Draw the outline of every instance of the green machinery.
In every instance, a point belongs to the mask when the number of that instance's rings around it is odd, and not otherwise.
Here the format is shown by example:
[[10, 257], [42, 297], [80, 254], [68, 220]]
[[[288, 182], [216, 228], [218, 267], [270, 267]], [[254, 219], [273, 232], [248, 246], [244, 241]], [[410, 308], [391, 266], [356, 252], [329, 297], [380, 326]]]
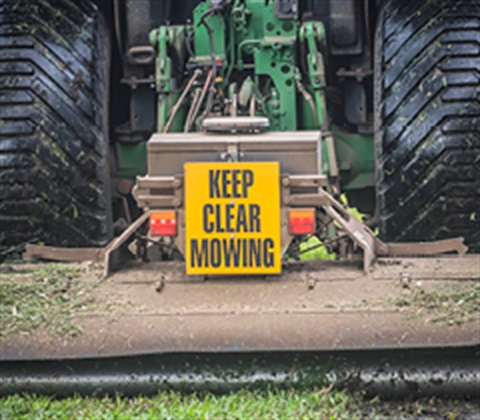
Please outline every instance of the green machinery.
[[[104, 247], [141, 214], [130, 193], [137, 177], [146, 175], [168, 177], [182, 176], [184, 163], [199, 161], [201, 151], [203, 162], [236, 161], [278, 161], [283, 175], [322, 175], [328, 194], [361, 211], [368, 226], [387, 242], [410, 242], [463, 237], [472, 252], [480, 250], [480, 177], [478, 158], [480, 151], [478, 85], [479, 1], [435, 0], [420, 3], [413, 0], [233, 0], [115, 0], [109, 3], [98, 0], [21, 0], [6, 3], [0, 12], [2, 31], [0, 134], [0, 258], [20, 252], [27, 243], [75, 247]], [[275, 150], [275, 139], [296, 144], [302, 150]], [[335, 237], [331, 223], [321, 239], [330, 240]], [[248, 143], [235, 145], [234, 139], [252, 135]], [[342, 245], [330, 241], [330, 250], [340, 252]], [[173, 195], [161, 188], [152, 195]], [[301, 156], [316, 160], [302, 166]], [[318, 148], [313, 151], [314, 135], [319, 136]]]
[[[150, 33], [150, 43], [157, 50], [155, 80], [157, 96], [157, 132], [183, 132], [202, 131], [201, 124], [206, 115], [259, 115], [269, 118], [269, 131], [320, 130], [333, 133], [334, 144], [323, 143], [323, 171], [340, 180], [342, 191], [357, 190], [374, 187], [374, 151], [372, 134], [347, 133], [329, 124], [325, 96], [325, 65], [321, 49], [325, 42], [325, 29], [321, 22], [301, 22], [291, 17], [283, 19], [276, 17], [274, 1], [267, 4], [263, 0], [234, 1], [224, 7], [221, 2], [202, 2], [195, 8], [192, 23], [178, 26], [163, 26]], [[121, 175], [130, 176], [144, 172], [145, 168], [139, 163], [145, 161], [145, 144], [125, 145], [120, 143], [118, 147]], [[300, 44], [307, 55], [303, 56], [299, 53]]]
[[[338, 197], [343, 190], [373, 187], [373, 149], [371, 136], [339, 134], [336, 142], [331, 133], [327, 114], [325, 94], [326, 85], [324, 60], [321, 49], [325, 42], [325, 29], [321, 22], [300, 22], [293, 16], [279, 17], [274, 3], [261, 0], [227, 2], [203, 1], [194, 10], [192, 24], [161, 27], [151, 32], [149, 39], [157, 54], [155, 62], [155, 84], [157, 96], [157, 133], [149, 142], [148, 177], [139, 178], [134, 194], [140, 206], [146, 210], [159, 209], [176, 210], [178, 230], [173, 241], [187, 260], [187, 271], [194, 273], [260, 273], [271, 272], [259, 262], [268, 252], [257, 252], [267, 234], [259, 230], [257, 236], [247, 236], [237, 241], [224, 239], [222, 251], [214, 249], [217, 239], [207, 240], [205, 231], [193, 240], [188, 228], [195, 223], [195, 216], [188, 216], [192, 211], [177, 202], [182, 194], [192, 208], [204, 205], [201, 198], [189, 199], [193, 188], [183, 188], [183, 184], [189, 182], [184, 165], [191, 161], [216, 162], [220, 160], [238, 162], [275, 161], [279, 164], [284, 186], [280, 209], [266, 209], [271, 214], [280, 211], [283, 226], [290, 210], [307, 206], [313, 210], [324, 202], [323, 197], [314, 195], [322, 186]], [[328, 213], [317, 216], [311, 229], [301, 233], [315, 234], [331, 242], [330, 249], [345, 254], [347, 247], [336, 240], [338, 232], [331, 222], [319, 219], [332, 217]], [[274, 240], [275, 270], [279, 272], [280, 256], [294, 249], [298, 252], [298, 242], [306, 236], [281, 230], [281, 239]], [[376, 252], [372, 243], [366, 248], [365, 243], [375, 241], [370, 237], [357, 243], [365, 250], [365, 267], [369, 267]], [[299, 149], [300, 132], [316, 132], [309, 151]], [[227, 247], [235, 249], [234, 256], [242, 255], [245, 261], [229, 272]], [[271, 191], [258, 192], [268, 200], [278, 200], [274, 194], [280, 180], [271, 174]], [[168, 201], [169, 193], [165, 186], [174, 175], [178, 184], [182, 184], [181, 192], [170, 191], [170, 198], [177, 196], [177, 201]], [[212, 141], [224, 146], [224, 152], [199, 155], [198, 148], [209, 148]], [[194, 264], [212, 266], [216, 254], [223, 270], [194, 271]], [[224, 216], [231, 221], [238, 220], [241, 209], [231, 207]], [[276, 148], [281, 132], [289, 136], [282, 151]], [[289, 176], [303, 177], [302, 186], [294, 186]], [[253, 254], [258, 257], [254, 269], [247, 264]], [[307, 177], [322, 177], [309, 186]], [[215, 236], [221, 234], [223, 227], [217, 222]], [[175, 152], [162, 149], [166, 143], [175, 148]], [[303, 57], [297, 51], [301, 44], [306, 53]], [[315, 157], [313, 165], [307, 161], [309, 153]], [[166, 253], [165, 241], [161, 241], [162, 254]], [[252, 145], [262, 148], [262, 152], [251, 150]], [[238, 145], [230, 144], [232, 138], [238, 138]], [[339, 161], [345, 174], [340, 178]], [[219, 210], [215, 216], [217, 221], [222, 217]], [[236, 168], [236, 162], [225, 166]], [[336, 200], [333, 205], [339, 209], [340, 205]], [[250, 242], [259, 239], [255, 246]], [[290, 154], [298, 156], [291, 160]]]
[[271, 274], [281, 272], [282, 256], [298, 256], [300, 241], [313, 234], [341, 257], [354, 254], [358, 248], [363, 250], [364, 269], [368, 271], [377, 255], [431, 254], [451, 251], [466, 252], [461, 239], [439, 241], [426, 246], [382, 243], [371, 229], [353, 217], [339, 199], [343, 192], [365, 189], [374, 185], [373, 141], [371, 136], [351, 135], [330, 126], [327, 110], [325, 66], [322, 50], [325, 46], [325, 30], [322, 22], [310, 21], [300, 23], [291, 15], [279, 16], [275, 8], [278, 3], [258, 0], [232, 2], [212, 1], [201, 2], [194, 10], [192, 24], [160, 27], [150, 33], [150, 42], [156, 51], [155, 82], [157, 98], [157, 128], [147, 145], [148, 174], [138, 178], [133, 194], [145, 214], [124, 237], [127, 241], [132, 230], [140, 228], [150, 214], [148, 236], [141, 239], [138, 253], [147, 260], [153, 256], [146, 251], [150, 244], [159, 245], [161, 259], [178, 251], [185, 257], [187, 274]]
[[[13, 359], [74, 357], [183, 352], [292, 351], [438, 347], [478, 344], [469, 326], [432, 328], [425, 318], [407, 318], [391, 300], [421, 279], [438, 288], [440, 279], [478, 279], [478, 258], [385, 258], [372, 267], [376, 257], [395, 257], [467, 252], [480, 250], [480, 224], [479, 45], [480, 0], [181, 0], [81, 0], [4, 0], [0, 9], [3, 42], [0, 57], [0, 121], [0, 258], [27, 243], [26, 256], [55, 260], [104, 260], [107, 275], [133, 256], [152, 264], [137, 263], [100, 285], [99, 298], [119, 290], [118, 311], [103, 320], [96, 311], [84, 330], [92, 334], [67, 343], [39, 345], [47, 335], [41, 330], [6, 347]], [[332, 262], [296, 263], [306, 240], [312, 237], [340, 259], [353, 259], [354, 265]], [[359, 208], [365, 219], [356, 219], [347, 206]]]

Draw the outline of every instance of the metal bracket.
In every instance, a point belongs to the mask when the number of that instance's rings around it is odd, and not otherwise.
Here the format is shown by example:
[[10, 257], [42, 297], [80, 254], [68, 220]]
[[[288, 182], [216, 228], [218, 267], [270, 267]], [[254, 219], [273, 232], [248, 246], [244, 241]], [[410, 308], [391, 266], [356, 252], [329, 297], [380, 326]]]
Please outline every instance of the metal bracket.
[[21, 257], [24, 259], [40, 259], [64, 262], [77, 262], [86, 261], [101, 262], [104, 260], [105, 252], [105, 248], [66, 248], [31, 244], [27, 244], [25, 250]]
[[128, 251], [127, 247], [134, 239], [136, 232], [148, 221], [150, 214], [149, 210], [143, 214], [134, 222], [119, 236], [113, 240], [105, 248], [67, 248], [43, 246], [28, 244], [22, 258], [33, 258], [65, 262], [78, 262], [83, 261], [104, 262], [104, 278], [121, 267], [126, 260], [133, 259], [133, 255]]
[[228, 144], [227, 147], [227, 152], [219, 154], [222, 161], [233, 162], [238, 162], [239, 160], [239, 151], [238, 144], [234, 143], [235, 144]]
[[329, 203], [321, 206], [326, 212], [331, 217], [345, 230], [348, 235], [364, 252], [363, 267], [366, 273], [370, 271], [377, 256], [388, 256], [392, 257], [405, 256], [409, 256], [432, 255], [451, 252], [455, 252], [462, 256], [468, 251], [468, 247], [463, 244], [464, 238], [457, 238], [428, 242], [396, 243], [385, 243], [375, 236], [374, 232], [367, 226], [357, 219], [339, 202], [325, 190], [319, 190], [319, 194]]
[[[457, 238], [428, 242], [396, 243], [385, 243], [375, 236], [374, 232], [349, 212], [347, 208], [321, 187], [326, 181], [325, 176], [316, 176], [283, 176], [282, 181], [282, 207], [283, 221], [286, 217], [285, 210], [287, 206], [310, 206], [323, 209], [363, 251], [363, 268], [366, 273], [370, 272], [377, 256], [397, 257], [406, 256], [423, 256], [454, 252], [462, 256], [468, 251], [468, 247], [463, 244], [464, 238]], [[129, 226], [120, 236], [116, 238], [105, 248], [62, 248], [28, 245], [24, 254], [24, 258], [39, 258], [57, 261], [79, 261], [86, 260], [99, 261], [104, 260], [104, 275], [107, 276], [120, 267], [126, 259], [134, 258], [126, 247], [135, 239], [135, 234], [147, 223], [151, 211], [146, 212]], [[139, 180], [144, 189], [159, 187], [169, 187], [175, 189], [175, 195], [171, 199], [178, 199], [181, 195], [181, 180], [173, 177], [152, 177]], [[317, 193], [290, 194], [291, 186], [319, 188]], [[178, 240], [178, 244], [183, 243], [184, 215], [180, 207], [179, 212], [181, 231]], [[285, 225], [281, 225], [284, 233], [282, 249], [286, 250], [287, 242], [291, 239]], [[162, 197], [153, 197], [157, 199]]]
[[148, 222], [150, 216], [150, 212], [148, 211], [144, 213], [123, 232], [120, 236], [116, 238], [105, 248], [104, 261], [104, 278], [120, 268], [125, 261], [125, 259], [130, 259], [133, 257], [127, 249], [129, 243], [134, 240], [134, 236], [139, 229], [146, 223]]

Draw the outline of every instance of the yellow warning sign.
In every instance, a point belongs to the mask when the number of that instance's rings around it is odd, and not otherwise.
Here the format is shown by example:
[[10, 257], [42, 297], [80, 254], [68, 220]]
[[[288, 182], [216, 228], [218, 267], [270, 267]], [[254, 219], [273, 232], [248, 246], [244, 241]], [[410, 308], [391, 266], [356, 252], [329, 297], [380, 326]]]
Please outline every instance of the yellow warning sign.
[[186, 274], [273, 274], [281, 272], [280, 200], [279, 164], [275, 162], [255, 163], [239, 162], [223, 163], [185, 163], [184, 168], [185, 181], [186, 241]]

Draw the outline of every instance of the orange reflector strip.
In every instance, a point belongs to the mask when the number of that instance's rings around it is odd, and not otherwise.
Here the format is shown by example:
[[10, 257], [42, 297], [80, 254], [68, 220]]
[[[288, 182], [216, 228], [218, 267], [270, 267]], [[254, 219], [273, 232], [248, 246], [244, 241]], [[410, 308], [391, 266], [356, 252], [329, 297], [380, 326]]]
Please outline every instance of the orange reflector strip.
[[164, 211], [152, 211], [150, 215], [150, 232], [151, 236], [177, 236], [177, 228], [176, 211], [166, 210]]
[[315, 231], [315, 209], [314, 208], [310, 209], [290, 209], [288, 214], [289, 218], [289, 231], [291, 235], [298, 235], [313, 234]]

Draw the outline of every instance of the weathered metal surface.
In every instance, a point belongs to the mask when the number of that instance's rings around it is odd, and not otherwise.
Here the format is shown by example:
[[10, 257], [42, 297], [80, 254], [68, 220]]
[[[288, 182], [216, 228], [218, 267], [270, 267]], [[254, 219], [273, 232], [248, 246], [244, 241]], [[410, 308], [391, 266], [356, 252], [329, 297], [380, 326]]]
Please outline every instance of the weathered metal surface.
[[432, 255], [451, 252], [455, 252], [459, 255], [465, 255], [468, 250], [468, 247], [464, 245], [464, 238], [453, 238], [443, 240], [424, 242], [396, 243], [387, 243], [386, 246], [385, 254], [382, 254], [382, 249], [377, 249], [377, 255], [385, 255], [393, 257], [397, 256], [414, 255], [420, 256], [423, 255]]
[[387, 397], [445, 396], [459, 398], [476, 398], [480, 396], [479, 381], [478, 346], [455, 349], [437, 349], [401, 351], [381, 350], [366, 352], [277, 353], [152, 355], [106, 359], [66, 360], [23, 362], [0, 362], [0, 395], [20, 393], [51, 394], [60, 397], [75, 394], [147, 395], [156, 393], [160, 390], [203, 391], [207, 390], [223, 392], [246, 388], [274, 386], [278, 388], [312, 386], [356, 389], [365, 393]]
[[[79, 314], [76, 321], [84, 333], [71, 339], [49, 337], [40, 331], [33, 331], [27, 335], [17, 335], [1, 341], [1, 360], [16, 360], [114, 356], [153, 353], [184, 352], [240, 352], [282, 350], [287, 351], [384, 349], [391, 348], [450, 347], [480, 344], [479, 313], [472, 322], [450, 326], [429, 321], [428, 316], [416, 316], [407, 308], [396, 306], [394, 302], [404, 290], [404, 280], [420, 281], [425, 288], [442, 287], [452, 282], [460, 288], [465, 280], [480, 280], [480, 255], [470, 255], [463, 257], [380, 259], [372, 273], [363, 273], [357, 265], [333, 262], [297, 263], [285, 268], [281, 276], [211, 278], [186, 276], [182, 263], [160, 263], [138, 264], [115, 274], [101, 284], [96, 290], [98, 300], [109, 299], [115, 303], [106, 309]], [[160, 281], [163, 285], [161, 293], [154, 291]]]
[[[463, 238], [457, 238], [428, 242], [396, 243], [384, 243], [365, 225], [357, 219], [345, 208], [329, 194], [323, 190], [319, 190], [317, 194], [293, 194], [283, 191], [282, 200], [293, 206], [323, 206], [326, 211], [335, 221], [339, 223], [353, 241], [362, 248], [364, 253], [363, 266], [365, 273], [369, 272], [377, 256], [396, 257], [417, 255], [418, 256], [430, 256], [444, 253], [455, 252], [461, 256], [465, 255], [468, 249], [463, 243]], [[42, 246], [28, 244], [23, 257], [27, 259], [34, 258], [55, 261], [68, 262], [91, 261], [97, 262], [104, 261], [104, 273], [106, 277], [120, 268], [124, 262], [131, 260], [133, 256], [126, 251], [126, 246], [133, 240], [136, 233], [147, 221], [150, 213], [146, 211], [119, 236], [114, 239], [106, 248], [69, 248]], [[141, 189], [135, 192], [139, 200], [148, 207], [153, 203], [156, 208], [181, 206], [181, 198], [174, 196], [161, 196], [157, 195], [149, 196], [142, 195]], [[184, 244], [179, 244], [183, 239], [183, 235], [179, 235], [176, 243], [183, 252]], [[282, 238], [282, 244], [287, 243], [286, 238]], [[284, 236], [290, 238], [287, 232], [283, 232]], [[151, 204], [147, 201], [151, 196]], [[284, 181], [289, 179], [285, 176]], [[150, 184], [155, 181], [149, 180]], [[181, 182], [179, 178], [179, 186]], [[172, 204], [176, 200], [176, 204]]]
[[169, 176], [182, 174], [184, 162], [212, 162], [224, 160], [225, 156], [229, 153], [229, 146], [237, 146], [240, 161], [267, 162], [275, 161], [280, 162], [282, 172], [290, 174], [318, 174], [321, 170], [320, 131], [306, 131], [302, 132], [284, 132], [249, 134], [219, 134], [179, 133], [153, 134], [148, 143], [148, 176]]
[[104, 268], [104, 276], [107, 276], [121, 267], [122, 264], [131, 259], [131, 255], [126, 248], [130, 242], [134, 239], [134, 236], [143, 225], [148, 221], [151, 212], [145, 212], [134, 222], [119, 236], [112, 241], [105, 249]]
[[328, 181], [326, 175], [288, 175], [282, 177], [282, 185], [285, 187], [297, 187], [306, 188], [313, 187], [317, 188], [322, 187], [326, 187]]
[[208, 132], [218, 132], [245, 131], [266, 130], [269, 126], [269, 122], [268, 118], [264, 117], [247, 116], [233, 117], [223, 116], [225, 117], [210, 117], [205, 119], [202, 124], [204, 129]]
[[47, 246], [43, 245], [27, 244], [25, 251], [22, 256], [25, 259], [40, 259], [56, 261], [69, 262], [92, 261], [99, 262], [103, 261], [106, 248], [71, 248]]

